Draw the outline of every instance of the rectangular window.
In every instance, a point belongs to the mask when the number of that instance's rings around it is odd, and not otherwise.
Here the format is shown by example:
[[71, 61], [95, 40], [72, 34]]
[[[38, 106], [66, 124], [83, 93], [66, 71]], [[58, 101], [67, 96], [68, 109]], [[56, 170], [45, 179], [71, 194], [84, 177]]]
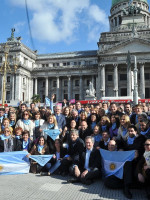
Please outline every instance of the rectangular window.
[[2, 57], [0, 57], [0, 63], [2, 63]]
[[6, 91], [6, 100], [9, 101], [10, 99], [10, 91]]
[[68, 67], [70, 64], [70, 62], [67, 62]]
[[66, 66], [67, 64], [68, 63], [63, 63], [63, 66]]
[[7, 83], [10, 83], [10, 76], [7, 76]]
[[79, 94], [75, 94], [75, 100], [79, 100]]
[[74, 62], [74, 65], [77, 65], [77, 62]]
[[56, 64], [59, 68], [59, 63], [57, 63]]
[[68, 100], [68, 94], [64, 94], [64, 99]]
[[68, 86], [68, 80], [64, 80], [64, 86]]
[[108, 75], [108, 81], [112, 81], [113, 77], [112, 79], [112, 75]]
[[127, 79], [127, 74], [120, 74], [120, 81], [126, 81]]
[[56, 81], [53, 81], [53, 87], [56, 87], [57, 86]]
[[79, 80], [75, 80], [75, 86], [79, 86]]
[[145, 88], [145, 99], [149, 99], [150, 97], [150, 88]]
[[150, 73], [145, 73], [145, 80], [150, 80]]
[[121, 88], [121, 96], [127, 96], [127, 88]]
[[90, 82], [90, 80], [87, 80], [87, 84], [85, 85], [89, 86]]

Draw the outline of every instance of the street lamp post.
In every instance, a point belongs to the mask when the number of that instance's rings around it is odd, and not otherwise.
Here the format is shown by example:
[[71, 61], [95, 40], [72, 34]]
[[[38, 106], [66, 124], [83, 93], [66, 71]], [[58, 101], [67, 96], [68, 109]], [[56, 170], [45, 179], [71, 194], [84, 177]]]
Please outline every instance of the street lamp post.
[[135, 105], [138, 104], [138, 87], [137, 74], [138, 71], [137, 66], [137, 60], [135, 55], [134, 58], [134, 99], [133, 100]]
[[[4, 108], [6, 96], [6, 80], [7, 70], [11, 72], [11, 68], [9, 67], [8, 58], [9, 50], [10, 48], [8, 44], [6, 43], [4, 47], [4, 51], [5, 59], [4, 63], [3, 63], [1, 68], [0, 71], [3, 75], [3, 85], [2, 100], [2, 107]], [[14, 69], [16, 73], [17, 67], [17, 59], [15, 56], [14, 65]]]

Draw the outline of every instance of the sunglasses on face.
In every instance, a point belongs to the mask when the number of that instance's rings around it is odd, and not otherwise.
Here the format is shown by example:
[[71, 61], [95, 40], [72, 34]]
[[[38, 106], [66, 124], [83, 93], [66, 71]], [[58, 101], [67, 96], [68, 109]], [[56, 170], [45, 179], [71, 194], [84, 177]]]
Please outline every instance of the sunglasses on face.
[[23, 115], [29, 115], [27, 113]]

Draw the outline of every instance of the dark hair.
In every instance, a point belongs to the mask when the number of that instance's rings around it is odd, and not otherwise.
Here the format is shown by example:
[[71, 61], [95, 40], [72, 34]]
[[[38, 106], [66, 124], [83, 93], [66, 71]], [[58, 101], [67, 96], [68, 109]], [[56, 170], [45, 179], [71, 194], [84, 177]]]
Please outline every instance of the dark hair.
[[40, 136], [38, 140], [37, 145], [38, 145], [41, 138], [43, 138], [44, 139], [44, 143], [45, 145], [46, 141], [45, 139], [44, 136]]
[[137, 129], [135, 125], [131, 124], [128, 128], [129, 130], [129, 128], [133, 128], [135, 132], [136, 131], [137, 133]]
[[21, 106], [23, 106], [27, 107], [28, 106], [24, 103], [22, 103]]
[[22, 132], [22, 136], [26, 134], [28, 134], [28, 137], [30, 137], [30, 135], [29, 131], [25, 130]]

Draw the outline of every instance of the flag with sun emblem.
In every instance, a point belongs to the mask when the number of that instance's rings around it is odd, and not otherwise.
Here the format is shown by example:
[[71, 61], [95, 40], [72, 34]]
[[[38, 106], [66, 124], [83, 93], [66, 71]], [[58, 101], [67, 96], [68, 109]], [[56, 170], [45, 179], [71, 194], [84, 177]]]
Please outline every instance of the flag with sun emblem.
[[29, 153], [26, 151], [16, 151], [12, 152], [4, 152], [0, 153], [0, 175], [5, 175], [22, 174], [29, 173], [30, 166], [29, 159], [25, 156]]
[[132, 151], [109, 151], [101, 149], [100, 148], [101, 157], [102, 155], [103, 164], [104, 176], [107, 177], [113, 175], [121, 179], [123, 178], [123, 168], [126, 161], [131, 161], [133, 160], [135, 156], [135, 152], [134, 150]]

